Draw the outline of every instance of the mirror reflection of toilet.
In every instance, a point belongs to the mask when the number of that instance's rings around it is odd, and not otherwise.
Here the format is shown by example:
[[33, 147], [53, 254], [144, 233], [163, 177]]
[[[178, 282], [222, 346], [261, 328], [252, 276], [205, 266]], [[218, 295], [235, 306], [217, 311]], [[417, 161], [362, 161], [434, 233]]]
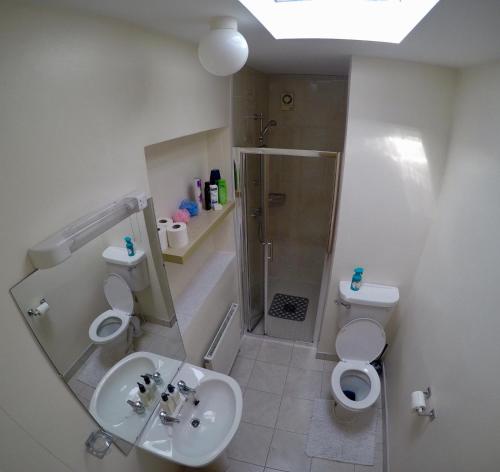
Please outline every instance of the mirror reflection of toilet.
[[334, 412], [336, 417], [341, 420], [350, 420], [354, 414], [366, 411], [372, 407], [380, 396], [381, 388], [379, 375], [371, 363], [382, 353], [386, 342], [385, 327], [399, 299], [399, 290], [395, 287], [364, 283], [358, 292], [350, 289], [350, 281], [341, 281], [339, 287], [340, 302], [339, 331], [336, 340], [336, 351], [340, 360], [333, 370], [331, 378], [331, 386], [335, 403]]
[[128, 350], [130, 341], [129, 328], [133, 326], [136, 336], [140, 329], [139, 319], [133, 317], [134, 305], [133, 291], [140, 291], [146, 288], [149, 284], [145, 253], [143, 251], [137, 250], [134, 256], [129, 256], [125, 248], [109, 247], [103, 253], [103, 257], [108, 265], [110, 273], [104, 283], [104, 294], [111, 308], [98, 316], [89, 327], [89, 336], [93, 343], [103, 345], [123, 346], [124, 350]]

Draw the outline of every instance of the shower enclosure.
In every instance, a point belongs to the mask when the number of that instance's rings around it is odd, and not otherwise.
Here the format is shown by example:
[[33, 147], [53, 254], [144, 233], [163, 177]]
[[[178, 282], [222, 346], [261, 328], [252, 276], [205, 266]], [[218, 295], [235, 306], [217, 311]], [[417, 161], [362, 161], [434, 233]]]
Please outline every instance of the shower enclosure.
[[237, 216], [239, 235], [239, 252], [242, 271], [241, 285], [244, 322], [248, 331], [286, 339], [312, 342], [314, 338], [317, 315], [322, 308], [322, 288], [326, 282], [333, 243], [335, 207], [339, 174], [340, 154], [336, 152], [262, 148], [235, 148], [233, 153], [236, 181]]

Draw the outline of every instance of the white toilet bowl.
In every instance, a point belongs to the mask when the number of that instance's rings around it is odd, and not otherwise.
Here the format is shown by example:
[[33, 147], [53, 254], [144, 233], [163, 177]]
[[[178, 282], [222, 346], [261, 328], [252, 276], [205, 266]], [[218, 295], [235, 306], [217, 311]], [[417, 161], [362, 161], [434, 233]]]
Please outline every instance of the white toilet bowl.
[[378, 373], [370, 363], [377, 358], [384, 348], [386, 339], [384, 330], [380, 324], [374, 320], [366, 318], [359, 318], [346, 324], [337, 335], [336, 346], [337, 353], [341, 360], [334, 368], [331, 377], [332, 394], [336, 402], [336, 411], [337, 416], [344, 418], [350, 414], [362, 412], [372, 407], [380, 396], [381, 388], [380, 379]]
[[92, 323], [89, 328], [89, 338], [96, 344], [121, 343], [126, 341], [130, 319], [133, 312], [134, 305], [132, 293], [126, 281], [120, 276], [116, 274], [110, 274], [106, 279], [104, 285], [104, 292], [111, 309], [99, 315]]

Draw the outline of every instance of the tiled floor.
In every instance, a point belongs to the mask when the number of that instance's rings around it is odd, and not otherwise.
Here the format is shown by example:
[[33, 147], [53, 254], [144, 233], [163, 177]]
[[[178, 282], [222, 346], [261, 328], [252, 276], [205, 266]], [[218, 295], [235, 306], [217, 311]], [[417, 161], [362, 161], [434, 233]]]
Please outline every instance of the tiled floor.
[[376, 458], [375, 466], [363, 466], [308, 457], [305, 450], [314, 401], [317, 398], [331, 399], [330, 390], [330, 376], [335, 363], [316, 359], [314, 349], [308, 344], [276, 340], [257, 336], [245, 335], [239, 353], [230, 375], [238, 381], [244, 394], [242, 422], [233, 440], [227, 449], [230, 465], [229, 472], [382, 472], [382, 431], [377, 431]]

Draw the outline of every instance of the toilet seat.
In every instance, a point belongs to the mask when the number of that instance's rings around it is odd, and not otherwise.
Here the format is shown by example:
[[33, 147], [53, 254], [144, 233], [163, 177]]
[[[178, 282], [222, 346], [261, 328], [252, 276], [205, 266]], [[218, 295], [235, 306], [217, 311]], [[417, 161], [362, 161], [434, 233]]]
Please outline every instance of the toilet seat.
[[118, 339], [126, 332], [130, 320], [130, 316], [133, 312], [134, 303], [132, 293], [127, 283], [123, 278], [116, 274], [110, 274], [106, 279], [104, 283], [104, 290], [105, 296], [111, 308], [98, 316], [92, 323], [89, 328], [89, 336], [92, 341], [97, 344], [103, 344], [111, 342]]
[[[377, 400], [380, 395], [381, 387], [380, 380], [377, 372], [371, 364], [361, 361], [340, 361], [333, 370], [331, 378], [332, 391], [337, 402], [341, 404], [345, 408], [352, 411], [361, 411], [371, 407]], [[370, 385], [368, 395], [360, 401], [352, 400], [346, 396], [341, 385], [341, 380], [346, 372], [351, 372], [355, 375], [365, 375]]]
[[[374, 320], [366, 318], [359, 318], [347, 323], [340, 331], [336, 340], [336, 350], [341, 360], [332, 371], [331, 384], [333, 395], [337, 402], [346, 409], [353, 411], [361, 411], [371, 407], [377, 400], [380, 394], [381, 388], [379, 375], [370, 363], [378, 357], [384, 348], [386, 340], [385, 332], [382, 326]], [[361, 400], [353, 400], [347, 397], [344, 391], [343, 384], [348, 373], [362, 390], [368, 389], [368, 393]]]

